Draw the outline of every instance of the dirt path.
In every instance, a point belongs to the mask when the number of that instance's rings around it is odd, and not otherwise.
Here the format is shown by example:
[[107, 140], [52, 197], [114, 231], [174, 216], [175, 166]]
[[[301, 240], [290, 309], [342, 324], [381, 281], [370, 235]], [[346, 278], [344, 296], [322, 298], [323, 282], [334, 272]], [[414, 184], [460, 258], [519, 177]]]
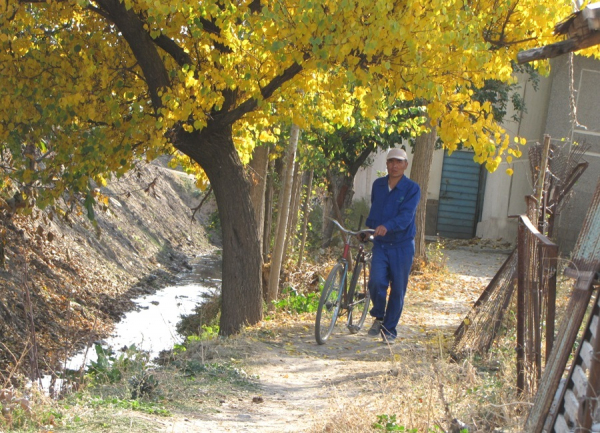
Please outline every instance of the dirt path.
[[[446, 251], [448, 269], [456, 274], [407, 294], [405, 311], [399, 327], [399, 341], [392, 347], [368, 336], [365, 329], [355, 336], [350, 334], [340, 325], [324, 346], [317, 345], [313, 335], [313, 323], [308, 320], [291, 322], [285, 326], [271, 327], [267, 321], [260, 331], [241, 336], [228, 350], [239, 357], [243, 357], [243, 364], [249, 373], [257, 376], [258, 389], [248, 395], [223, 397], [217, 410], [211, 413], [182, 413], [162, 422], [165, 431], [182, 432], [262, 432], [341, 431], [328, 424], [333, 417], [339, 421], [340, 415], [349, 401], [372, 398], [382, 392], [386, 378], [415, 372], [406, 372], [407, 361], [428, 363], [435, 360], [474, 301], [506, 258], [506, 251], [463, 247]], [[374, 408], [370, 417], [374, 420], [378, 409]], [[353, 413], [344, 413], [344, 418], [352, 418]], [[369, 318], [365, 328], [371, 324]]]

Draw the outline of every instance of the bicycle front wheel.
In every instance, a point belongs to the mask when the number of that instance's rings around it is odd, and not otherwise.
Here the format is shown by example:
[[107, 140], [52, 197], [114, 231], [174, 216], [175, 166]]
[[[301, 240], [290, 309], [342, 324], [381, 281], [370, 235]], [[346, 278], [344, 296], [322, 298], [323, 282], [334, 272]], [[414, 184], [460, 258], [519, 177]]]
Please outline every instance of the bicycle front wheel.
[[348, 329], [353, 334], [357, 334], [362, 327], [368, 314], [370, 303], [370, 293], [368, 289], [369, 271], [368, 263], [359, 262], [356, 265], [350, 284], [348, 292], [349, 303], [348, 304]]
[[316, 316], [315, 331], [315, 337], [318, 344], [324, 344], [332, 332], [339, 313], [341, 305], [345, 271], [344, 264], [338, 263], [334, 267], [329, 274], [323, 288]]

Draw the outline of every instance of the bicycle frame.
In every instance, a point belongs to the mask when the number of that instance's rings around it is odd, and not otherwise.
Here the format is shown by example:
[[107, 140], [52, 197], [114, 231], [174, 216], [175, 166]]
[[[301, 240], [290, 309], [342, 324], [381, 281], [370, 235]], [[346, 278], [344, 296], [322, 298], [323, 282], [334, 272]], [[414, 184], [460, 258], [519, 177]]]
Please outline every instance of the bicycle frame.
[[[366, 316], [369, 297], [366, 281], [366, 257], [364, 247], [365, 235], [369, 234], [371, 240], [373, 230], [365, 230], [354, 232], [343, 228], [339, 222], [332, 220], [338, 227], [343, 234], [344, 246], [342, 255], [337, 263], [330, 272], [324, 285], [317, 311], [315, 326], [315, 336], [318, 344], [324, 344], [331, 334], [339, 316], [347, 313], [348, 320], [346, 325], [351, 334], [356, 334], [361, 328]], [[352, 279], [348, 282], [348, 273], [352, 259], [351, 248], [351, 236], [359, 236], [362, 243], [359, 245], [352, 273]], [[363, 274], [365, 279], [360, 286], [362, 287], [361, 292], [355, 291], [360, 279]], [[362, 297], [356, 297], [358, 293], [364, 293]], [[362, 311], [359, 304], [363, 304]]]
[[[356, 303], [347, 303], [348, 286], [347, 284], [348, 280], [347, 276], [350, 270], [349, 268], [350, 264], [348, 258], [351, 252], [352, 246], [346, 243], [344, 250], [344, 252], [340, 260], [344, 265], [344, 272], [342, 298], [342, 304], [341, 309], [345, 310], [352, 306], [356, 305]], [[359, 263], [366, 263], [366, 255], [364, 245], [360, 244], [357, 248], [358, 250], [354, 259], [353, 265], [352, 274], [354, 274], [358, 268]]]
[[[323, 344], [329, 338], [339, 316], [346, 313], [348, 318], [346, 326], [353, 335], [359, 332], [366, 317], [369, 300], [366, 272], [368, 265], [364, 245], [365, 237], [368, 233], [371, 241], [373, 230], [365, 230], [354, 232], [343, 228], [339, 222], [332, 220], [338, 227], [343, 234], [344, 246], [342, 256], [330, 272], [324, 285], [317, 311], [315, 330], [315, 336], [318, 344]], [[358, 249], [353, 267], [351, 282], [347, 279], [352, 258], [351, 249], [351, 237], [359, 235], [361, 242], [357, 248]], [[356, 289], [359, 283], [361, 288], [359, 293]], [[359, 282], [362, 275], [366, 281]], [[360, 304], [364, 304], [361, 311]], [[364, 294], [361, 298], [360, 293]]]
[[[350, 241], [353, 234], [361, 233], [359, 232], [352, 232], [345, 229], [336, 220], [332, 220], [344, 235], [344, 247], [342, 255], [339, 260], [344, 266], [344, 272], [342, 284], [342, 304], [340, 310], [346, 310], [354, 304], [348, 304], [347, 300], [348, 288], [348, 278], [347, 278], [352, 258], [351, 255], [352, 246]], [[365, 253], [364, 246], [361, 242], [356, 248], [358, 249], [353, 264], [353, 273], [355, 272], [359, 263], [365, 263]]]

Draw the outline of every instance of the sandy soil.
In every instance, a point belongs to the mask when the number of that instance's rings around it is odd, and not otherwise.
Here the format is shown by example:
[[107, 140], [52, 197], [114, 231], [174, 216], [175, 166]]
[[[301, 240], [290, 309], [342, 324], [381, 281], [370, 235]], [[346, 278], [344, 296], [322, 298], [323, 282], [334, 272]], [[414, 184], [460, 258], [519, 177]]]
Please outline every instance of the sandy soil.
[[447, 275], [445, 284], [440, 282], [435, 289], [416, 288], [407, 294], [405, 311], [399, 329], [399, 340], [391, 346], [367, 335], [370, 319], [358, 334], [352, 335], [338, 322], [336, 329], [324, 346], [315, 343], [313, 322], [309, 320], [278, 321], [277, 328], [263, 322], [262, 328], [233, 339], [221, 351], [243, 359], [242, 363], [249, 372], [257, 377], [258, 390], [243, 396], [223, 396], [216, 411], [192, 413], [187, 411], [162, 422], [165, 431], [182, 432], [274, 432], [337, 431], [329, 423], [349, 397], [363, 398], [377, 394], [377, 384], [387, 377], [398, 375], [405, 359], [429, 361], [437, 339], [447, 341], [482, 290], [507, 257], [507, 250], [477, 246], [460, 246], [445, 250], [448, 269], [455, 275]]

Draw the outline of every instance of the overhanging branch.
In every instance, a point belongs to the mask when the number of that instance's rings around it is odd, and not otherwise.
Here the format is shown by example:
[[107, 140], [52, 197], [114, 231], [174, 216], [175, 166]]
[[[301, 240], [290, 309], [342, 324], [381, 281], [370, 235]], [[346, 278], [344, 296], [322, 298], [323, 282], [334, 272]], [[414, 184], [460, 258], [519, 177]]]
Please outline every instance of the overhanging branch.
[[154, 39], [154, 43], [166, 52], [176, 61], [179, 66], [182, 66], [186, 64], [192, 65], [192, 60], [190, 56], [176, 43], [170, 38], [163, 34]]
[[[283, 84], [292, 79], [299, 73], [302, 71], [303, 67], [299, 63], [294, 63], [286, 69], [279, 75], [271, 80], [266, 86], [261, 89], [261, 94], [264, 100], [272, 96], [275, 91], [280, 88]], [[238, 120], [247, 113], [254, 110], [258, 105], [258, 100], [255, 98], [249, 98], [234, 109], [221, 115], [221, 122], [224, 124], [231, 124]]]
[[533, 61], [553, 58], [568, 53], [591, 47], [600, 43], [600, 31], [593, 31], [584, 36], [572, 38], [553, 44], [520, 52], [517, 56], [517, 60], [519, 64], [527, 63]]

